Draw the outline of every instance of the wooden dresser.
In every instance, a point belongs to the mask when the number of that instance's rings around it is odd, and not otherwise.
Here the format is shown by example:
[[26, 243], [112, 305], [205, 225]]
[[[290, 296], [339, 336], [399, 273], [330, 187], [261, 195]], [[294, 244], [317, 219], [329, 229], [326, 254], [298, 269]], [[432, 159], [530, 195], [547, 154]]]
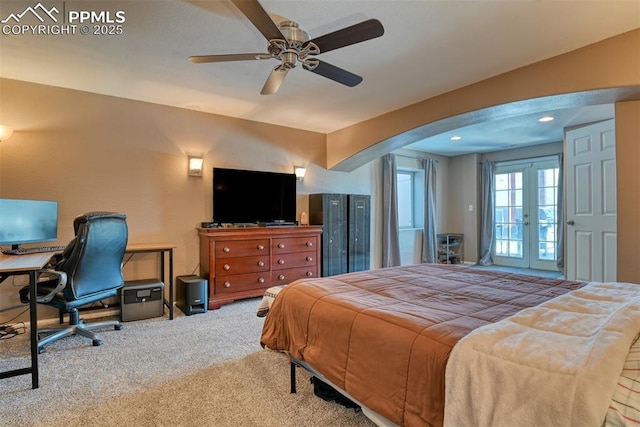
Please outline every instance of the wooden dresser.
[[209, 284], [208, 295], [208, 309], [216, 309], [223, 305], [239, 299], [262, 296], [267, 288], [277, 285], [284, 285], [301, 278], [320, 276], [320, 238], [322, 226], [297, 226], [293, 227], [204, 228], [198, 228], [200, 243], [200, 276], [207, 279]]

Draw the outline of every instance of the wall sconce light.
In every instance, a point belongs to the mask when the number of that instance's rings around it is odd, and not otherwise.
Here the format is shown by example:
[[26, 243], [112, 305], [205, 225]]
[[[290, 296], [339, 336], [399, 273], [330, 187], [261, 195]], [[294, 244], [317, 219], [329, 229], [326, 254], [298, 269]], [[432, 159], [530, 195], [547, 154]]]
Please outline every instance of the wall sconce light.
[[192, 176], [203, 177], [203, 158], [200, 156], [188, 156], [188, 175]]
[[0, 125], [0, 142], [3, 141], [7, 140], [13, 133], [13, 128], [10, 127], [5, 125]]
[[306, 173], [306, 168], [301, 166], [294, 166], [294, 172], [296, 176], [296, 180], [299, 181], [303, 181]]

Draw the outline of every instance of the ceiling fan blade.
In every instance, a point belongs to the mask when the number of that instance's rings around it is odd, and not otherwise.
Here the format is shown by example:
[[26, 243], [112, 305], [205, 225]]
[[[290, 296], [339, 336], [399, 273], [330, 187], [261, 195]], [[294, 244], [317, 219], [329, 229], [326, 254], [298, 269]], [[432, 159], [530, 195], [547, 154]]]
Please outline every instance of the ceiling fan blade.
[[370, 19], [360, 23], [320, 36], [309, 41], [305, 44], [314, 43], [319, 49], [321, 53], [333, 50], [365, 41], [382, 36], [385, 30], [379, 20], [374, 19]]
[[267, 40], [276, 39], [286, 40], [277, 26], [257, 0], [231, 0], [234, 4], [253, 24], [263, 35]]
[[254, 60], [269, 59], [272, 57], [268, 54], [264, 53], [248, 53], [246, 54], [232, 54], [214, 55], [192, 56], [189, 57], [189, 61], [193, 63], [205, 63], [218, 62], [233, 61]]
[[316, 68], [310, 68], [303, 64], [303, 68], [327, 78], [350, 87], [353, 87], [359, 84], [363, 79], [362, 77], [352, 73], [343, 69], [317, 59], [318, 62]]
[[273, 69], [263, 87], [260, 94], [264, 95], [273, 94], [277, 92], [288, 72], [288, 68], [283, 67], [282, 65], [279, 65]]

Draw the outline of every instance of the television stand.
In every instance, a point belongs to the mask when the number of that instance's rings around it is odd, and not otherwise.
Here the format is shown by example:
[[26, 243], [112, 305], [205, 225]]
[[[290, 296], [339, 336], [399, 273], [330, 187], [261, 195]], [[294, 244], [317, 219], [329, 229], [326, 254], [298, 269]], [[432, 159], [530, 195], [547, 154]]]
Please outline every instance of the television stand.
[[211, 310], [240, 299], [263, 296], [266, 289], [276, 285], [285, 285], [300, 278], [317, 277], [320, 273], [320, 236], [322, 232], [322, 226], [283, 226], [281, 227], [268, 227], [198, 228], [200, 244], [200, 277], [208, 279], [208, 308]]

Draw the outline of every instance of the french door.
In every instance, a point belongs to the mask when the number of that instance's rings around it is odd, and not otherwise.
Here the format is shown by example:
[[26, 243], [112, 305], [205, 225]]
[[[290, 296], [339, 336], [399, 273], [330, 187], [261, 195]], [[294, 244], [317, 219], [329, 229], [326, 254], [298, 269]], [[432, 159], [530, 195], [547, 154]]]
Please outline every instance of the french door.
[[508, 266], [549, 270], [556, 270], [557, 246], [557, 211], [558, 177], [559, 167], [557, 158], [543, 160], [511, 162], [495, 165], [494, 180], [495, 220], [493, 258], [495, 264]]

